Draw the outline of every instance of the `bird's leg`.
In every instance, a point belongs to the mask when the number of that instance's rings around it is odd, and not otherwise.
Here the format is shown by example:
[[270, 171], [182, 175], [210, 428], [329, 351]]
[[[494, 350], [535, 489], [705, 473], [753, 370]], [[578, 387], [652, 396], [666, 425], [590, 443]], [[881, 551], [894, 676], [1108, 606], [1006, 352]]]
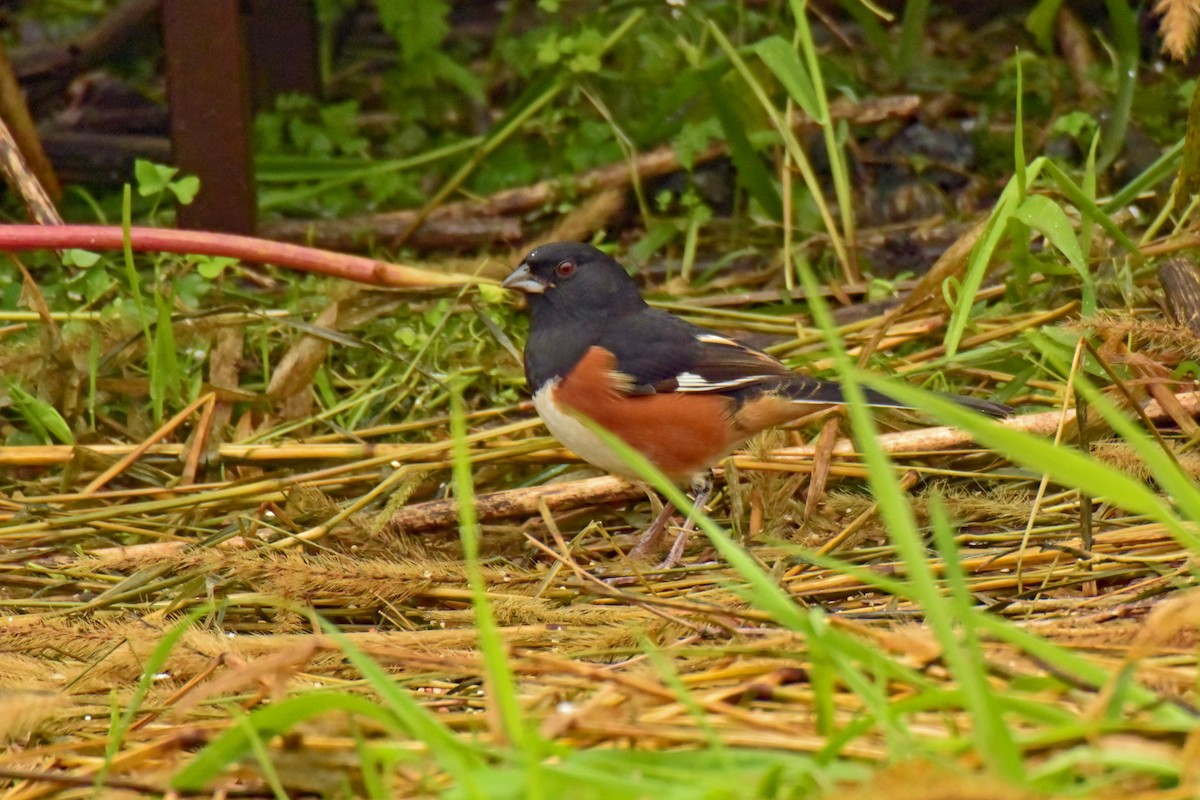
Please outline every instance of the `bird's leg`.
[[650, 554], [655, 553], [660, 549], [667, 526], [675, 509], [674, 504], [666, 500], [660, 513], [643, 533], [629, 554], [633, 560], [645, 560]]
[[[685, 521], [670, 549], [666, 559], [656, 568], [662, 570], [669, 569], [677, 565], [681, 559], [691, 532], [696, 526], [695, 515], [689, 515]], [[702, 513], [713, 492], [714, 485], [713, 472], [709, 470], [694, 478], [690, 487], [694, 505], [696, 512]]]

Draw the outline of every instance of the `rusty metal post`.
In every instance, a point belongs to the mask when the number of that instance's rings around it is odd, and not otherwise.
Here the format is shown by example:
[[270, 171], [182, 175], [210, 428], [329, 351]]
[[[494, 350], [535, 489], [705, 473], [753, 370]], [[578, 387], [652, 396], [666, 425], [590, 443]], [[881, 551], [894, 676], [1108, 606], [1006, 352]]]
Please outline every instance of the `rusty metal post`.
[[179, 226], [246, 234], [254, 233], [256, 223], [256, 199], [251, 152], [251, 120], [244, 24], [240, 0], [163, 0], [162, 17], [174, 160], [183, 172], [199, 176], [201, 188], [193, 204], [179, 208]]
[[320, 80], [318, 65], [318, 34], [313, 0], [249, 0], [247, 34], [250, 58], [252, 95], [256, 109], [269, 108], [277, 96], [284, 93], [319, 94]]

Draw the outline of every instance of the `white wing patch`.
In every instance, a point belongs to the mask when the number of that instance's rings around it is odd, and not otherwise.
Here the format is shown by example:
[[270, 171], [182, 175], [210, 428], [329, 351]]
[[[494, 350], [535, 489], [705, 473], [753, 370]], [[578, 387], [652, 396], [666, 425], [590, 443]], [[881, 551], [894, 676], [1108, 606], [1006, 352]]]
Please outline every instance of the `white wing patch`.
[[737, 388], [759, 382], [769, 376], [757, 375], [746, 376], [719, 382], [712, 382], [697, 374], [688, 372], [683, 372], [674, 377], [678, 385], [677, 392], [711, 392]]
[[744, 345], [737, 341], [726, 337], [715, 334], [706, 334], [698, 334], [695, 340], [705, 343], [724, 345], [738, 348], [739, 349], [745, 349]]

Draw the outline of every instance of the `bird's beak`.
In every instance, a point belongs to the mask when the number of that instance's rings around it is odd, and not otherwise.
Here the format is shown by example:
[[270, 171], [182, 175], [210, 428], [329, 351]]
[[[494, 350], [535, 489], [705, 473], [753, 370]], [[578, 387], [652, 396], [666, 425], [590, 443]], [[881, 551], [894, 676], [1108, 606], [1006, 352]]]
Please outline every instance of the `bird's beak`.
[[548, 286], [536, 277], [535, 277], [527, 264], [523, 263], [502, 281], [501, 286], [507, 289], [517, 290], [527, 294], [542, 294], [547, 290]]

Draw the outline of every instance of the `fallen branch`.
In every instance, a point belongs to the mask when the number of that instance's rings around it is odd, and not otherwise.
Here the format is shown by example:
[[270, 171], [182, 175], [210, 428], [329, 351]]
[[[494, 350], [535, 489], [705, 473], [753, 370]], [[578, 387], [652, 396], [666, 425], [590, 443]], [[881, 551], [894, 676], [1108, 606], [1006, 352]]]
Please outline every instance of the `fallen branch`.
[[[130, 230], [130, 245], [135, 252], [167, 252], [181, 254], [234, 257], [247, 262], [266, 264], [342, 278], [370, 285], [397, 288], [424, 288], [444, 286], [460, 286], [466, 283], [491, 281], [484, 278], [438, 272], [410, 266], [392, 264], [373, 259], [251, 237], [200, 231], [135, 227]], [[63, 225], [2, 225], [0, 229], [0, 251], [80, 248], [88, 250], [120, 250], [124, 248], [123, 230], [115, 226]]]
[[[39, 140], [37, 130], [13, 72], [4, 46], [0, 42], [0, 122], [0, 130], [4, 135], [4, 150], [15, 150], [19, 156], [6, 152], [3, 159], [6, 176], [25, 201], [33, 220], [42, 224], [62, 222], [53, 203], [61, 198], [61, 187]], [[22, 176], [22, 167], [28, 175]], [[13, 161], [20, 161], [19, 168]]]
[[[635, 177], [645, 180], [681, 170], [683, 166], [673, 146], [664, 146], [643, 154], [632, 164], [622, 161], [589, 171], [572, 181], [546, 180], [527, 186], [501, 191], [481, 200], [470, 200], [445, 204], [422, 216], [422, 211], [414, 209], [328, 221], [286, 220], [262, 223], [261, 231], [265, 236], [286, 241], [304, 241], [323, 247], [342, 250], [353, 249], [369, 242], [384, 244], [406, 240], [414, 224], [423, 226], [437, 220], [501, 216], [517, 217], [569, 197], [580, 197], [611, 189], [625, 189]], [[910, 117], [920, 107], [920, 99], [912, 94], [868, 99], [858, 103], [845, 100], [834, 103], [829, 110], [833, 118], [855, 124], [873, 124], [887, 119]], [[728, 150], [722, 141], [712, 145], [692, 158], [693, 164], [701, 164], [724, 155]], [[798, 128], [815, 127], [814, 121], [802, 116], [797, 123]]]
[[[302, 443], [273, 445], [249, 444], [221, 444], [216, 457], [224, 461], [262, 462], [323, 460], [342, 461], [388, 458], [404, 461], [417, 453], [427, 455], [450, 449], [450, 442], [429, 444], [320, 444]], [[25, 467], [48, 466], [67, 463], [82, 450], [106, 459], [124, 458], [136, 450], [148, 457], [180, 459], [186, 450], [183, 443], [161, 443], [144, 447], [139, 444], [90, 444], [85, 446], [63, 445], [41, 445], [0, 447], [0, 467], [20, 466]]]
[[[972, 443], [972, 437], [961, 429], [945, 426], [940, 426], [880, 435], [877, 439], [888, 454], [907, 454], [951, 449]], [[1064, 413], [1059, 410], [1007, 418], [998, 422], [1004, 427], [1048, 436], [1054, 434], [1060, 424], [1069, 425], [1075, 421], [1076, 409], [1069, 409]], [[812, 459], [815, 453], [815, 445], [804, 445], [778, 449], [769, 454], [771, 460], [791, 461]], [[1193, 417], [1200, 413], [1200, 391], [1174, 395], [1181, 407]], [[1153, 421], [1167, 419], [1170, 414], [1156, 401], [1152, 401], [1143, 408], [1146, 417]], [[854, 455], [858, 451], [850, 439], [841, 439], [834, 446], [832, 452], [836, 455]]]
[[[645, 489], [612, 475], [588, 479], [483, 494], [476, 497], [476, 517], [481, 522], [536, 516], [542, 501], [552, 511], [563, 511], [594, 505], [601, 505], [627, 501], [645, 497]], [[390, 528], [408, 533], [415, 533], [452, 527], [458, 521], [458, 501], [452, 499], [415, 504], [399, 510], [388, 523]]]
[[128, 0], [111, 11], [97, 26], [68, 41], [32, 47], [12, 54], [14, 72], [29, 95], [31, 105], [36, 105], [59, 96], [75, 77], [98, 65], [129, 43], [138, 41], [144, 31], [152, 30], [159, 10], [160, 0]]
[[[566, 511], [588, 506], [624, 502], [642, 497], [645, 490], [627, 481], [609, 476], [482, 494], [476, 498], [476, 512], [480, 523], [535, 516], [543, 499], [551, 511]], [[366, 444], [241, 445], [225, 444], [218, 449], [220, 458], [253, 461], [322, 459], [341, 460], [388, 457], [403, 460], [417, 455], [427, 459], [436, 448], [428, 444]], [[931, 452], [969, 445], [972, 437], [959, 429], [939, 426], [882, 435], [878, 439], [886, 452], [895, 455]], [[426, 532], [451, 527], [457, 523], [457, 500], [437, 500], [414, 504], [399, 510], [389, 522], [390, 527], [410, 533]], [[76, 449], [70, 446], [0, 447], [0, 466], [47, 465], [69, 461]], [[758, 459], [739, 454], [732, 459], [741, 470], [770, 469], [773, 464], [812, 463], [815, 453], [814, 445], [779, 448]], [[1005, 427], [1050, 436], [1063, 424], [1071, 424], [1076, 417], [1073, 408], [1065, 413], [1053, 411], [1010, 418], [997, 423]], [[1200, 391], [1175, 395], [1180, 407], [1193, 416], [1200, 414]], [[145, 449], [145, 455], [179, 457], [185, 447], [180, 444], [158, 444]], [[133, 445], [90, 445], [88, 449], [111, 458], [131, 452]], [[1147, 418], [1156, 421], [1168, 418], [1168, 414], [1157, 401], [1148, 403], [1143, 409]], [[853, 456], [857, 451], [852, 441], [842, 438], [832, 447], [832, 455]], [[866, 474], [859, 465], [832, 464], [833, 474]], [[572, 456], [565, 451], [538, 454], [569, 460]]]
[[[484, 494], [477, 497], [476, 513], [480, 522], [537, 515], [539, 502], [543, 497], [551, 511], [563, 511], [585, 506], [628, 501], [640, 497], [644, 490], [613, 476], [579, 481]], [[891, 454], [907, 454], [943, 450], [970, 444], [972, 440], [969, 434], [952, 427], [931, 427], [917, 430], [880, 435], [879, 440], [885, 451]], [[412, 533], [454, 526], [457, 521], [457, 501], [439, 500], [409, 506], [396, 513], [390, 522], [393, 527]], [[1061, 410], [1009, 418], [998, 422], [1005, 427], [1050, 436], [1060, 425], [1074, 422], [1075, 412], [1072, 408], [1064, 417]], [[736, 455], [733, 462], [741, 469], [764, 469], [775, 463], [813, 462], [817, 447], [809, 445], [776, 449], [760, 460]], [[1191, 415], [1200, 414], [1200, 392], [1176, 395], [1180, 405]], [[832, 455], [852, 456], [857, 452], [852, 440], [840, 439], [832, 448]], [[1154, 421], [1168, 418], [1168, 414], [1156, 401], [1144, 406], [1145, 416]], [[839, 464], [831, 468], [837, 473]]]

